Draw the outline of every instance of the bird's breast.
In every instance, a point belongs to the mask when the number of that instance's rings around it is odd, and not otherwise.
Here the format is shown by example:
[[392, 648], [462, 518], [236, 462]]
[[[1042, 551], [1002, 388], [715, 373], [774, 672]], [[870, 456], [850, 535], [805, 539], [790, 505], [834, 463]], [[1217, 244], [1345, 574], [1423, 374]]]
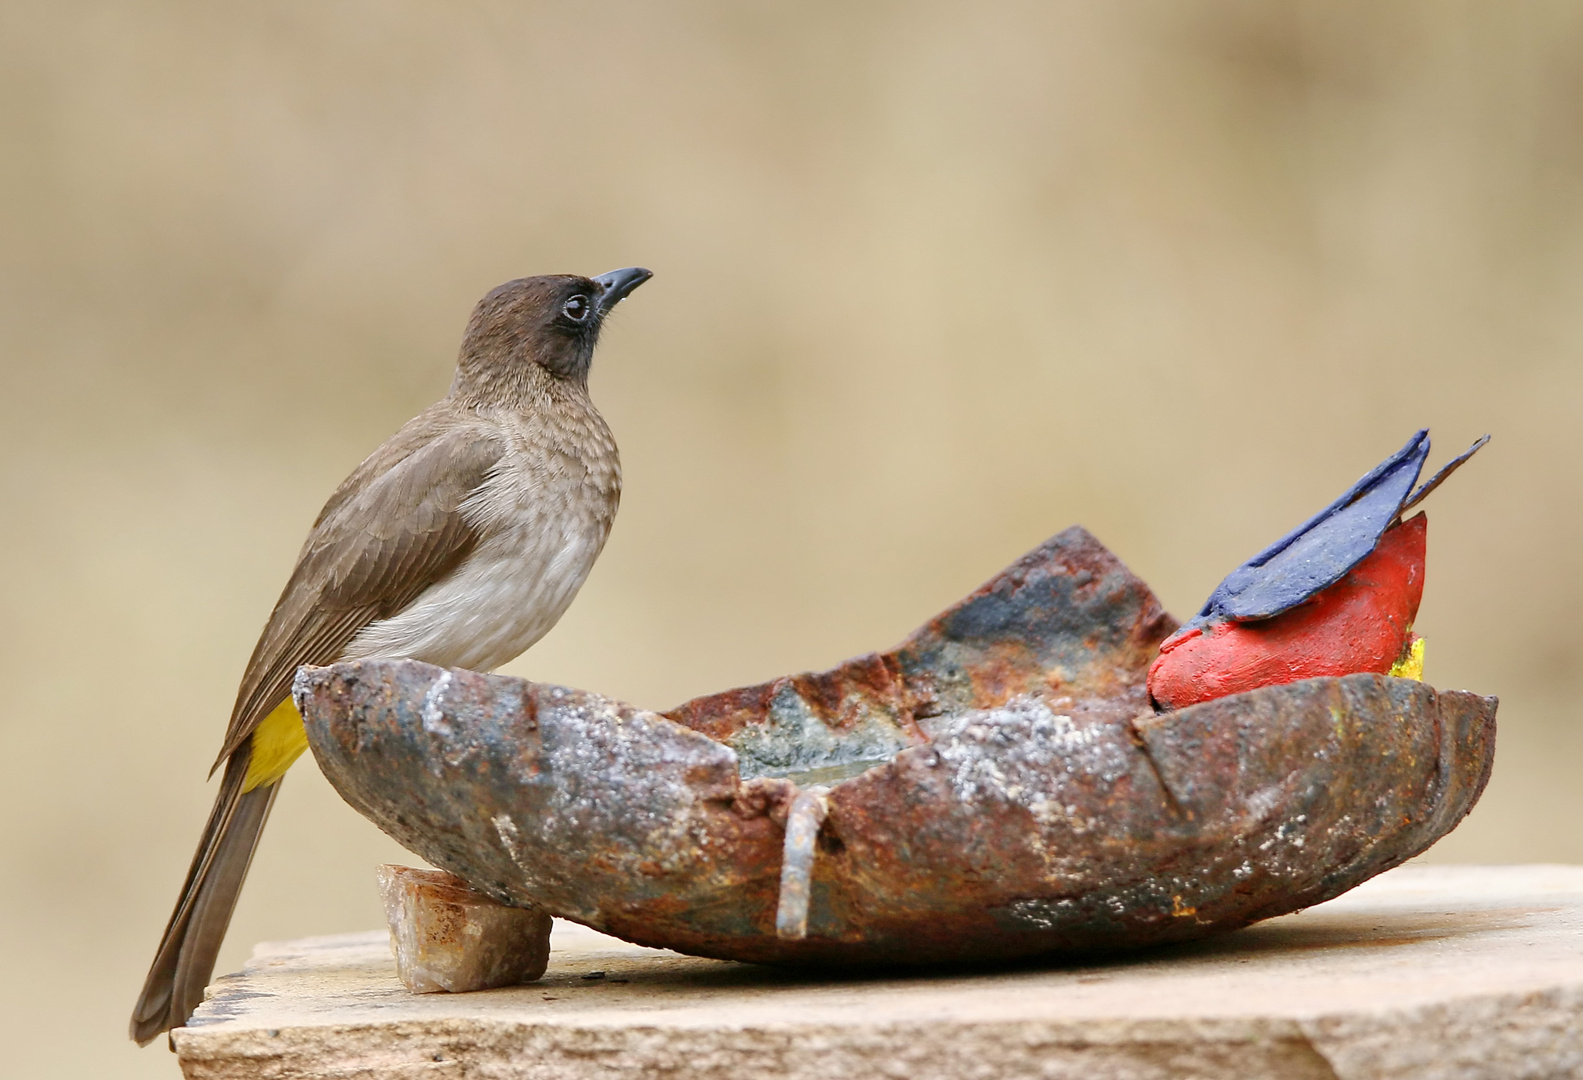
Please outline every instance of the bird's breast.
[[533, 444], [517, 438], [483, 484], [463, 505], [463, 512], [479, 539], [472, 552], [445, 578], [431, 586], [398, 614], [367, 626], [354, 641], [346, 657], [402, 656], [437, 664], [487, 671], [502, 665], [527, 649], [554, 626], [578, 592], [604, 545], [619, 503], [620, 475], [614, 444], [586, 448]]

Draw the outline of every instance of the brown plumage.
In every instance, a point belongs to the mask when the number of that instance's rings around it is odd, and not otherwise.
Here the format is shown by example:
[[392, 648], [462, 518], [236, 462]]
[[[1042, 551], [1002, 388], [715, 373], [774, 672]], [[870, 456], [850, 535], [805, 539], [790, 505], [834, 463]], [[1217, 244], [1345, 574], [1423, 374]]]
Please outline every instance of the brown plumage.
[[245, 791], [258, 726], [288, 697], [296, 668], [367, 656], [411, 657], [442, 665], [489, 670], [515, 657], [551, 628], [575, 595], [605, 541], [620, 499], [620, 469], [615, 441], [588, 396], [587, 374], [602, 320], [612, 307], [651, 275], [631, 267], [592, 279], [564, 275], [523, 279], [500, 286], [479, 302], [468, 325], [449, 396], [416, 417], [365, 460], [331, 496], [315, 523], [247, 666], [216, 768], [225, 767], [218, 797], [132, 1018], [130, 1035], [141, 1044], [184, 1022], [201, 999], [256, 844], [280, 784], [278, 778]]

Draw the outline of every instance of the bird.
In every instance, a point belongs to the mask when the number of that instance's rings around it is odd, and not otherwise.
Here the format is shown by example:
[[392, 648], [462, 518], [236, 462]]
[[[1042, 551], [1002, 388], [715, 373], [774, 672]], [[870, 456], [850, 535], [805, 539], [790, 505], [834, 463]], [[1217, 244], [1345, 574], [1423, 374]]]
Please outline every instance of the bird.
[[1422, 678], [1424, 643], [1412, 630], [1422, 596], [1427, 539], [1427, 515], [1404, 516], [1490, 440], [1486, 434], [1414, 491], [1430, 449], [1429, 431], [1422, 429], [1326, 508], [1230, 573], [1212, 593], [1198, 614], [1163, 642], [1146, 678], [1156, 708], [1176, 709], [1230, 694], [1307, 678], [1367, 672]]
[[298, 667], [365, 658], [406, 658], [487, 672], [518, 656], [553, 627], [576, 595], [605, 543], [618, 508], [622, 479], [616, 441], [588, 394], [588, 373], [602, 325], [616, 305], [653, 274], [633, 266], [591, 278], [573, 275], [532, 276], [500, 284], [479, 302], [468, 320], [448, 395], [406, 423], [347, 476], [319, 513], [245, 669], [214, 772], [223, 768], [217, 798], [132, 1015], [129, 1035], [140, 1045], [185, 1022], [202, 998], [257, 843], [287, 769], [309, 744], [289, 690]]

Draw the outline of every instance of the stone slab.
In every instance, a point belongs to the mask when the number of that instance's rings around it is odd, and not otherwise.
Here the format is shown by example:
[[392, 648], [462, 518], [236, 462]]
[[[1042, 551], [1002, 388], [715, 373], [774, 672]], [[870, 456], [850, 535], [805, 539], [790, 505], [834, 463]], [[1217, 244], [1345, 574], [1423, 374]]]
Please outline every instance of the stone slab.
[[1168, 1080], [1235, 1076], [1245, 1080], [1465, 1080], [1583, 1077], [1583, 866], [1407, 867], [1386, 873], [1332, 902], [1210, 940], [1074, 964], [839, 977], [693, 958], [632, 945], [557, 921], [548, 973], [538, 983], [465, 994], [410, 995], [398, 981], [384, 931], [261, 945], [244, 971], [218, 980], [188, 1027], [173, 1032], [182, 1067], [188, 1078], [520, 1078], [533, 1080], [662, 1076], [685, 1080], [909, 1077], [915, 1080]]

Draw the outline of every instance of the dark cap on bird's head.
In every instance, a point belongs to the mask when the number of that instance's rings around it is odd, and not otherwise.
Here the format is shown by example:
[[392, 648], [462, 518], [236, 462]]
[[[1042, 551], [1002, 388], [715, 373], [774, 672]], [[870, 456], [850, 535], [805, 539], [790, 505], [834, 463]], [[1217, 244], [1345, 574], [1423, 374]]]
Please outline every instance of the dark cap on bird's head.
[[470, 318], [463, 340], [451, 396], [489, 396], [542, 382], [545, 374], [556, 379], [585, 381], [602, 322], [616, 304], [653, 275], [648, 269], [629, 267], [590, 278], [573, 275], [547, 275], [513, 280], [496, 287], [479, 302]]

